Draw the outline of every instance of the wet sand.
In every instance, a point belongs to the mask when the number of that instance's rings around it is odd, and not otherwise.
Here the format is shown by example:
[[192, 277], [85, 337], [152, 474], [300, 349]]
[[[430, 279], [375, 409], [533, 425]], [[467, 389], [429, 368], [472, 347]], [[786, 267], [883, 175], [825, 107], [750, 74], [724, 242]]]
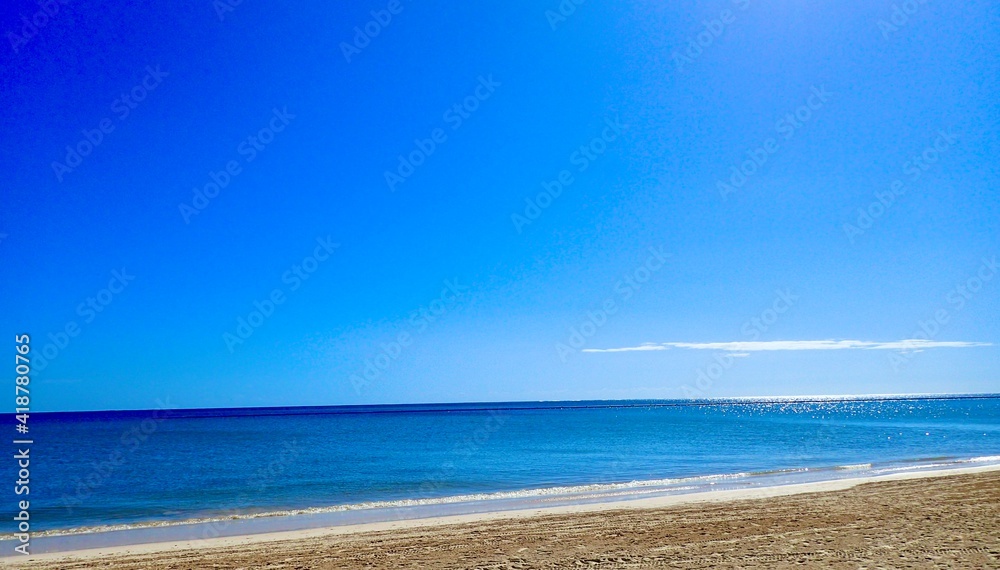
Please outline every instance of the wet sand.
[[185, 543], [144, 545], [103, 550], [0, 559], [0, 567], [35, 569], [140, 569], [471, 568], [494, 569], [521, 568], [852, 568], [1000, 568], [1000, 470], [970, 469], [960, 474], [913, 474], [870, 482], [854, 480], [616, 503], [505, 513], [495, 513], [217, 539]]

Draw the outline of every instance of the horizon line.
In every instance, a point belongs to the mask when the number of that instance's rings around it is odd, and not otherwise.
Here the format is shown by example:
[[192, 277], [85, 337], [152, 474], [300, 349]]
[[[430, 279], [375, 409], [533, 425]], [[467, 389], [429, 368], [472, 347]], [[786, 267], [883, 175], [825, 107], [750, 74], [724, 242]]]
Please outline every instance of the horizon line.
[[[287, 410], [346, 408], [373, 408], [439, 406], [467, 406], [497, 404], [519, 405], [576, 404], [587, 402], [607, 402], [606, 407], [626, 407], [698, 405], [712, 405], [722, 403], [750, 403], [769, 400], [792, 400], [802, 403], [811, 403], [876, 400], [891, 401], [905, 400], [972, 399], [1000, 398], [1000, 393], [989, 392], [945, 393], [826, 394], [769, 396], [742, 396], [691, 398], [632, 398], [610, 399], [544, 400], [506, 400], [451, 402], [385, 403], [369, 404], [343, 404], [259, 406], [198, 407], [178, 408], [147, 408], [32, 411], [32, 415], [123, 413], [138, 413], [142, 412], [163, 413], [176, 412], [183, 413], [221, 411]], [[511, 408], [481, 408], [482, 412], [492, 409], [533, 409], [523, 406]], [[15, 416], [17, 412], [1, 412], [0, 416]], [[637, 403], [625, 405], [634, 402], [650, 402], [645, 404]], [[579, 406], [592, 408], [603, 406]], [[671, 404], [648, 404], [660, 402]], [[445, 410], [422, 410], [428, 412]]]

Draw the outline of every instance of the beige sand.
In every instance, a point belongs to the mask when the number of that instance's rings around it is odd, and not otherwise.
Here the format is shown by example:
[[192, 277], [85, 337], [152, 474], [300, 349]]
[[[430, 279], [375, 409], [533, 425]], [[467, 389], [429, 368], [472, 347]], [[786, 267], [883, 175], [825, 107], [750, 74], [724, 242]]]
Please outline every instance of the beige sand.
[[149, 545], [4, 560], [0, 566], [39, 569], [118, 568], [136, 569], [237, 568], [606, 568], [1000, 568], [1000, 470], [979, 467], [960, 472], [911, 474], [872, 481], [854, 480], [591, 505], [397, 522], [178, 543]]

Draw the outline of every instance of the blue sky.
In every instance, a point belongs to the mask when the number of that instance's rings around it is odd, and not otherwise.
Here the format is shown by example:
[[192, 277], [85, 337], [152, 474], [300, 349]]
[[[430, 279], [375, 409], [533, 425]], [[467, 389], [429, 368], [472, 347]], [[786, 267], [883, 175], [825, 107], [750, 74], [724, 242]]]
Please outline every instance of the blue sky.
[[32, 1], [17, 0], [2, 8], [0, 171], [3, 177], [1, 324], [14, 351], [13, 335], [29, 332], [36, 355], [31, 405], [37, 410], [325, 404], [932, 392], [996, 392], [1000, 386], [1000, 306], [995, 261], [1000, 252], [998, 89], [1000, 9], [995, 3], [789, 2], [489, 3], [463, 6], [422, 2], [303, 3], [292, 8], [254, 2], [133, 5], [115, 0], [62, 4], [46, 17]]

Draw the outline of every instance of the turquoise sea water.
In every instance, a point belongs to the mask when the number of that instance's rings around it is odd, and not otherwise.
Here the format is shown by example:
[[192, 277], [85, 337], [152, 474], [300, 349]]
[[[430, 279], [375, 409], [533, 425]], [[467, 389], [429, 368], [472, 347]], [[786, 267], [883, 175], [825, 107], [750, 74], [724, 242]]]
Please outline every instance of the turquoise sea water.
[[[66, 548], [95, 535], [56, 536], [96, 527], [126, 529], [201, 520], [202, 526], [177, 525], [170, 537], [203, 536], [420, 516], [429, 513], [462, 512], [689, 492], [706, 489], [776, 484], [952, 466], [1000, 463], [1000, 396], [852, 399], [769, 399], [698, 401], [613, 401], [294, 408], [32, 414], [31, 517], [37, 545], [52, 549]], [[17, 499], [11, 484], [0, 517], [11, 522]], [[15, 461], [2, 463], [6, 482], [16, 480]], [[131, 535], [118, 541], [143, 541], [134, 531]]]

